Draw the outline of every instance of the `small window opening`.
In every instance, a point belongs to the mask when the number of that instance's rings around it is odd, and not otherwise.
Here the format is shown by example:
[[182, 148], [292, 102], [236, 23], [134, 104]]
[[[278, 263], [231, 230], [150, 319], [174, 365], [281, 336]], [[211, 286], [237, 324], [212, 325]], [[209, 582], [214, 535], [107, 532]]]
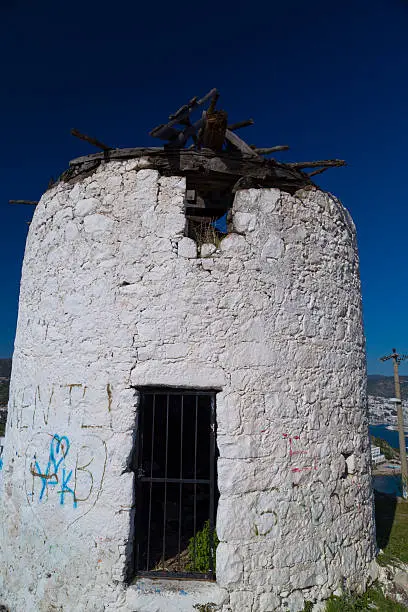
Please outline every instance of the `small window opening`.
[[344, 468], [344, 470], [340, 478], [343, 479], [347, 478], [352, 470], [350, 470], [350, 457], [351, 459], [353, 454], [351, 452], [345, 453], [347, 452], [342, 452], [344, 453], [341, 453], [345, 461]]
[[232, 191], [233, 186], [229, 182], [225, 183], [217, 181], [216, 183], [200, 181], [195, 178], [187, 181], [185, 204], [186, 214], [187, 230], [186, 235], [196, 241], [199, 246], [205, 243], [210, 243], [218, 245], [223, 236], [228, 233], [229, 227], [229, 211], [231, 210], [234, 198]]
[[215, 579], [215, 552], [217, 541], [214, 524], [218, 494], [216, 486], [215, 393], [210, 391], [172, 390], [168, 389], [142, 390], [139, 417], [136, 481], [135, 569], [137, 575], [149, 575], [155, 577], [183, 577]]

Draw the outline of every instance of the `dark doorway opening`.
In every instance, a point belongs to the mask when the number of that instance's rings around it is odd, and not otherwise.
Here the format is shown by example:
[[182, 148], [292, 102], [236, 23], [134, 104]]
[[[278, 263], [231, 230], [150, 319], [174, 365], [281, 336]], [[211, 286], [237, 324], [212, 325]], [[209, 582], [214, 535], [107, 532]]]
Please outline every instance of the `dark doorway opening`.
[[214, 523], [218, 494], [216, 484], [216, 446], [215, 391], [178, 390], [157, 388], [140, 390], [141, 396], [137, 450], [136, 487], [135, 565], [137, 574], [170, 577], [197, 577], [209, 579], [215, 579], [215, 549], [217, 544]]

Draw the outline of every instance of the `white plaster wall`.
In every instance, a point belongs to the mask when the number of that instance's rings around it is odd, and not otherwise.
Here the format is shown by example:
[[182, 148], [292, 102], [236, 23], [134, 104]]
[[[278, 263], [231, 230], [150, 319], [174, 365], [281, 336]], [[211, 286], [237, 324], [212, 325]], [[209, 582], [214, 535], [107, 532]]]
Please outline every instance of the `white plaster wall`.
[[[298, 191], [295, 197], [272, 188], [237, 192], [233, 212], [235, 232], [225, 237], [217, 251], [205, 246], [203, 259], [192, 241], [184, 237], [184, 178], [160, 176], [155, 170], [139, 168], [141, 161], [104, 163], [93, 175], [74, 185], [60, 183], [43, 196], [30, 226], [23, 269], [0, 497], [0, 600], [13, 611], [192, 611], [193, 604], [212, 601], [224, 612], [267, 612], [280, 609], [301, 610], [305, 600], [320, 600], [340, 586], [363, 588], [374, 553], [372, 502], [365, 386], [365, 362], [355, 230], [349, 215], [335, 198], [315, 189]], [[146, 579], [126, 589], [124, 579], [133, 503], [133, 474], [128, 471], [138, 400], [135, 386], [160, 385], [220, 388], [217, 398], [220, 497], [217, 520], [217, 584], [180, 583], [180, 590], [165, 582], [157, 592]]]

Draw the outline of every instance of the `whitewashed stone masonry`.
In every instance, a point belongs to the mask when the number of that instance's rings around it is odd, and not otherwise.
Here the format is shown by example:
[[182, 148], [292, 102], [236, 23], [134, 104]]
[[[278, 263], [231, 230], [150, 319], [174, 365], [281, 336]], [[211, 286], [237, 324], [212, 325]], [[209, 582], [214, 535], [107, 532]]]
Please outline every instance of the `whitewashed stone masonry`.
[[[305, 600], [321, 601], [339, 587], [364, 588], [375, 551], [365, 383], [365, 353], [355, 229], [348, 213], [335, 198], [314, 188], [291, 195], [275, 189], [251, 189], [237, 192], [233, 208], [234, 232], [225, 237], [218, 248], [197, 245], [184, 236], [184, 177], [162, 177], [153, 169], [136, 170], [141, 161], [103, 163], [93, 175], [73, 185], [60, 182], [42, 197], [30, 226], [23, 268], [0, 497], [0, 601], [13, 611], [84, 611], [193, 612], [194, 604], [214, 602], [222, 612], [268, 612], [274, 610], [301, 611]], [[219, 503], [216, 528], [220, 542], [217, 552], [217, 583], [139, 581], [127, 588], [124, 579], [132, 534], [134, 477], [128, 466], [133, 442], [139, 385], [163, 385], [217, 389]]]

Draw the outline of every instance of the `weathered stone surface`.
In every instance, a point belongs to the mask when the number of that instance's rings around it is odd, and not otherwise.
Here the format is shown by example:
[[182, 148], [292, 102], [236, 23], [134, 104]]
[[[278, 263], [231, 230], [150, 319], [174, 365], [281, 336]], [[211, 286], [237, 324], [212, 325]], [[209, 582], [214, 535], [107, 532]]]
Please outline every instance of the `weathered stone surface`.
[[206, 258], [204, 257], [209, 257], [217, 250], [215, 245], [210, 243], [204, 243], [200, 248], [200, 253], [201, 257]]
[[234, 215], [233, 220], [234, 230], [239, 233], [243, 233], [253, 231], [256, 226], [256, 215], [252, 213], [242, 212], [237, 211]]
[[90, 199], [85, 199], [78, 201], [75, 207], [75, 217], [83, 217], [98, 209], [99, 202], [100, 201], [94, 198], [88, 198]]
[[197, 246], [194, 240], [187, 237], [183, 237], [178, 244], [178, 253], [179, 257], [182, 257], [191, 259], [197, 257]]
[[217, 607], [221, 607], [228, 598], [228, 591], [219, 587], [217, 584], [191, 580], [182, 584], [181, 581], [140, 579], [127, 590], [126, 603], [127, 607], [123, 609], [141, 612], [192, 612], [195, 606], [212, 603]]
[[[365, 361], [355, 228], [338, 200], [318, 190], [303, 190], [292, 196], [275, 189], [238, 190], [232, 212], [235, 231], [222, 239], [219, 250], [203, 244], [199, 259], [195, 242], [184, 236], [184, 177], [162, 177], [142, 160], [102, 163], [94, 174], [73, 185], [61, 183], [47, 191], [36, 208], [29, 232], [23, 269], [8, 419], [0, 482], [0, 593], [10, 610], [119, 611], [191, 611], [193, 605], [214, 602], [225, 612], [267, 612], [280, 609], [301, 610], [305, 600], [321, 600], [341, 585], [361, 589], [370, 575], [374, 546], [368, 434], [365, 390]], [[161, 583], [159, 594], [146, 579], [127, 587], [125, 575], [131, 549], [128, 544], [134, 526], [134, 474], [129, 470], [139, 398], [138, 386], [163, 386], [216, 389], [219, 500], [218, 517], [217, 584], [193, 586], [191, 582]], [[57, 487], [36, 476], [49, 463], [59, 477]]]

